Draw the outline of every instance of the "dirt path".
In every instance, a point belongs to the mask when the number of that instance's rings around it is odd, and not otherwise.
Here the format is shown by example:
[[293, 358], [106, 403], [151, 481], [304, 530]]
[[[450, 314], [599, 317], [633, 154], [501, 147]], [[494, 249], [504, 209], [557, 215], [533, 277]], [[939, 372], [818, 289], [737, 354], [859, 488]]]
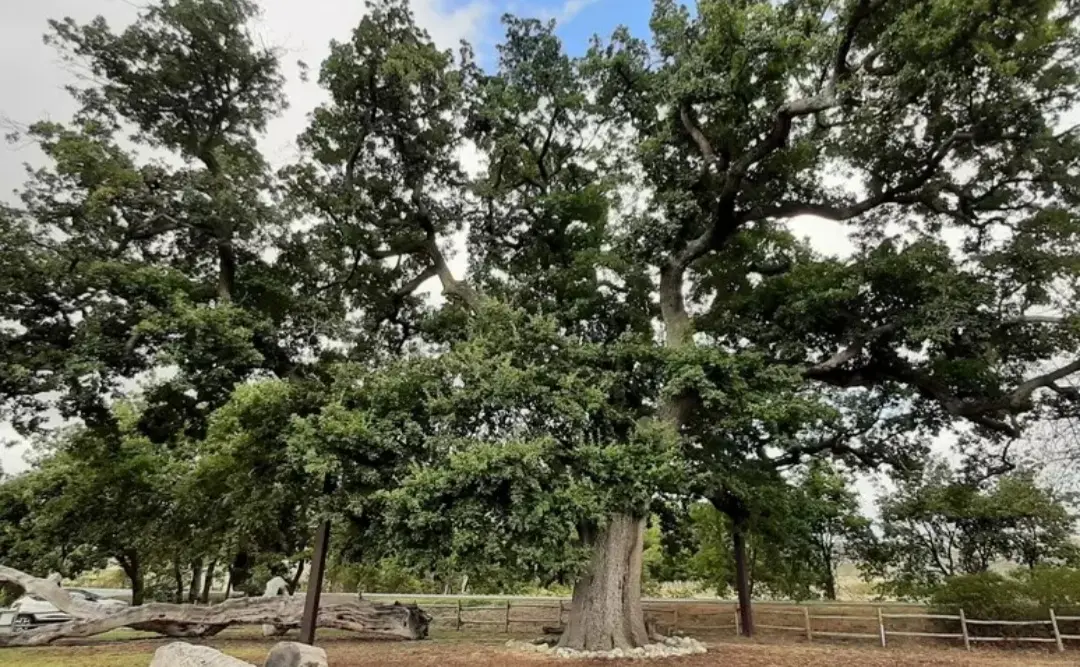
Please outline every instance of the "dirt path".
[[[891, 647], [887, 649], [835, 645], [746, 642], [733, 640], [710, 643], [710, 654], [648, 663], [665, 667], [1014, 667], [1061, 667], [1080, 664], [1080, 652], [1070, 652], [1060, 655], [1049, 653], [987, 650], [970, 653], [957, 649], [911, 648]], [[503, 645], [504, 638], [454, 635], [424, 642], [363, 641], [348, 637], [330, 636], [320, 642], [329, 654], [331, 667], [369, 667], [376, 665], [431, 667], [538, 667], [542, 665], [565, 665], [641, 667], [640, 661], [565, 661], [507, 652]], [[100, 641], [89, 645], [0, 650], [0, 665], [15, 667], [147, 667], [154, 650], [164, 642], [157, 640], [126, 639], [121, 641]], [[261, 664], [272, 642], [242, 635], [220, 638], [209, 643], [226, 652], [255, 664]]]

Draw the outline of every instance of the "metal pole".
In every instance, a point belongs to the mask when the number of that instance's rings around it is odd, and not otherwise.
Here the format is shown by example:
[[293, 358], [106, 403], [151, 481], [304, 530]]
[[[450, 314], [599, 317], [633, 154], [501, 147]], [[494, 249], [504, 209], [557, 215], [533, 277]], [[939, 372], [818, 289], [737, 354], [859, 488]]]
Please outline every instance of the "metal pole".
[[300, 642], [309, 645], [314, 645], [317, 621], [320, 604], [321, 591], [324, 579], [326, 560], [330, 536], [330, 522], [327, 518], [320, 524], [316, 536], [302, 622], [300, 632]]

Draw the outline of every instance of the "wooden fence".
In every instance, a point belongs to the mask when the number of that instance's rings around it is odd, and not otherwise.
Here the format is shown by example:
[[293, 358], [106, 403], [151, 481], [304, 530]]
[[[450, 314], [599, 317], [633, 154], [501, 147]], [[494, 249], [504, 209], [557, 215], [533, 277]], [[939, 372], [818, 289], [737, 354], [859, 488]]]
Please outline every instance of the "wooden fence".
[[[807, 641], [813, 641], [815, 637], [833, 637], [876, 640], [882, 647], [887, 647], [889, 637], [907, 637], [945, 639], [953, 639], [963, 643], [964, 648], [970, 651], [974, 642], [986, 642], [1051, 643], [1060, 652], [1066, 651], [1064, 640], [1080, 641], [1080, 634], [1066, 634], [1061, 631], [1061, 622], [1080, 622], [1080, 616], [1058, 616], [1051, 608], [1047, 619], [1016, 621], [1012, 620], [968, 619], [962, 609], [957, 615], [922, 613], [886, 613], [878, 606], [875, 616], [813, 614], [807, 606], [800, 611], [770, 610], [769, 614], [800, 615], [803, 622], [798, 626], [788, 625], [756, 624], [760, 628], [774, 630], [796, 632], [804, 635]], [[894, 619], [941, 620], [958, 622], [960, 629], [959, 633], [933, 632], [891, 629], [888, 621]], [[971, 626], [1011, 627], [1034, 627], [1039, 626], [1049, 628], [1051, 637], [1012, 635], [975, 635], [971, 633]], [[814, 630], [814, 620], [870, 621], [877, 625], [877, 633]]]
[[[1071, 624], [1080, 632], [1080, 616], [1058, 616], [1052, 609], [1046, 619], [1016, 621], [967, 618], [962, 610], [955, 615], [922, 612], [918, 606], [884, 603], [878, 607], [872, 604], [790, 603], [765, 603], [755, 604], [755, 627], [760, 630], [797, 634], [808, 642], [829, 638], [874, 641], [884, 648], [893, 639], [904, 638], [954, 640], [969, 650], [979, 642], [1051, 643], [1057, 651], [1066, 651], [1066, 641], [1080, 642], [1080, 635], [1063, 632], [1062, 624]], [[504, 633], [532, 631], [538, 628], [563, 625], [567, 621], [570, 605], [567, 599], [531, 599], [505, 597], [489, 599], [477, 598], [427, 602], [421, 599], [415, 600], [432, 615], [436, 626], [460, 631], [471, 628], [491, 628]], [[737, 604], [730, 602], [651, 600], [642, 603], [646, 616], [664, 632], [703, 632], [729, 631], [738, 635], [741, 629]], [[973, 630], [979, 627], [1043, 628], [1047, 636], [1021, 635], [993, 635]], [[958, 632], [944, 632], [940, 626], [947, 623], [957, 626]], [[845, 613], [852, 609], [867, 610], [860, 613]], [[412, 598], [401, 595], [403, 601]], [[925, 628], [929, 623], [933, 631]]]

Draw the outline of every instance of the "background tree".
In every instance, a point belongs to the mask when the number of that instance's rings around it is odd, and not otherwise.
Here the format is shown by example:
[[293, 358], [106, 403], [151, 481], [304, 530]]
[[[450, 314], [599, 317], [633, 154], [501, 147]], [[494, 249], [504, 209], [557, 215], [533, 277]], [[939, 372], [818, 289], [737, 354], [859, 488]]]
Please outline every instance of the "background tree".
[[167, 547], [170, 526], [165, 522], [172, 497], [169, 461], [149, 439], [139, 433], [136, 426], [138, 413], [126, 407], [119, 407], [116, 412], [119, 433], [104, 436], [92, 429], [78, 428], [57, 438], [51, 446], [52, 451], [30, 475], [26, 491], [31, 500], [30, 526], [23, 528], [37, 540], [59, 546], [60, 555], [77, 554], [76, 560], [38, 561], [33, 569], [48, 575], [47, 569], [71, 576], [91, 567], [102, 567], [110, 559], [119, 564], [130, 582], [133, 605], [140, 605], [144, 599], [147, 573], [152, 564], [161, 562]]
[[880, 500], [882, 538], [863, 555], [873, 573], [882, 579], [885, 590], [900, 596], [920, 598], [947, 578], [986, 572], [993, 566], [1010, 562], [1033, 567], [1063, 562], [1073, 549], [1070, 543], [1074, 520], [1062, 503], [1034, 484], [1028, 475], [1005, 476], [983, 487], [956, 475], [943, 460], [935, 460], [921, 473], [898, 484], [897, 490]]
[[852, 485], [852, 479], [822, 461], [814, 461], [796, 480], [798, 515], [804, 516], [816, 554], [815, 562], [819, 579], [817, 583], [824, 598], [831, 600], [837, 600], [837, 568], [844, 561], [851, 562], [857, 554], [857, 546], [870, 536], [871, 521], [860, 513], [858, 496]]
[[[752, 594], [799, 600], [817, 597], [837, 599], [836, 570], [842, 560], [857, 557], [853, 547], [868, 538], [871, 521], [860, 515], [856, 494], [845, 477], [825, 462], [815, 461], [790, 479], [769, 485], [755, 484], [756, 502], [743, 505], [747, 511], [744, 520], [747, 575]], [[721, 596], [737, 588], [736, 558], [731, 534], [734, 529], [732, 518], [711, 506], [699, 504], [692, 509], [694, 531], [698, 538], [697, 551], [693, 558], [697, 575], [714, 585]]]

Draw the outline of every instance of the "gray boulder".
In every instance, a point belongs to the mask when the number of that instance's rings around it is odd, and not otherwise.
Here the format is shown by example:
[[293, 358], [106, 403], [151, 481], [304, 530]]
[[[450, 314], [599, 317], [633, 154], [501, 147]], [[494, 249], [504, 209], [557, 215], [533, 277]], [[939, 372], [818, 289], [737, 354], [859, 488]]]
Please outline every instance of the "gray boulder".
[[271, 649], [263, 667], [329, 667], [325, 651], [321, 648], [295, 642], [280, 642]]
[[255, 667], [251, 664], [225, 654], [210, 647], [189, 644], [181, 642], [174, 642], [161, 647], [155, 651], [150, 667]]

